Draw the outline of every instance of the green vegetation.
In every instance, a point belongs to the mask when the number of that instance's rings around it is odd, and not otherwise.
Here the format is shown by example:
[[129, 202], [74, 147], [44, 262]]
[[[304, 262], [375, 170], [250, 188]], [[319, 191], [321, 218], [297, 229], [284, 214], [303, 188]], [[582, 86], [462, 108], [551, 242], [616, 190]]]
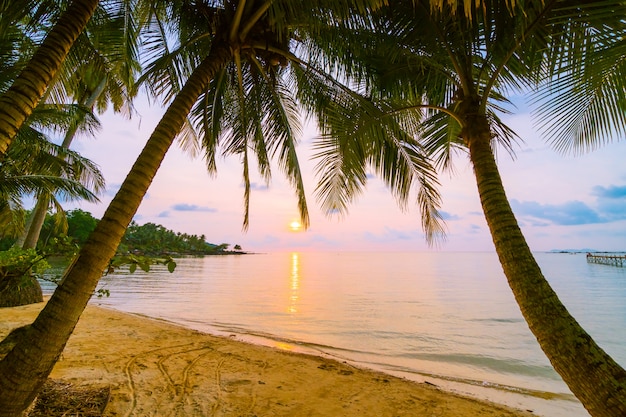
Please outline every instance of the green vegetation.
[[[231, 245], [227, 243], [215, 244], [207, 242], [205, 235], [191, 235], [170, 230], [161, 225], [150, 223], [140, 225], [133, 221], [128, 227], [115, 255], [120, 257], [131, 254], [155, 257], [166, 255], [174, 257], [185, 255], [208, 255], [239, 254], [243, 253], [241, 246], [237, 244], [233, 246], [233, 250], [227, 250]], [[59, 225], [55, 216], [48, 214], [45, 219], [37, 248], [40, 253], [45, 253], [49, 256], [59, 255], [57, 256], [71, 255], [84, 244], [99, 222], [99, 220], [90, 213], [77, 208], [66, 213], [66, 223]], [[0, 250], [5, 251], [13, 246], [16, 238], [6, 238], [0, 239]], [[59, 245], [60, 241], [64, 241], [64, 245]]]
[[229, 244], [225, 243], [219, 244], [214, 244], [206, 242], [205, 235], [190, 235], [183, 233], [172, 231], [160, 225], [152, 223], [147, 223], [143, 225], [139, 225], [133, 221], [129, 226], [118, 249], [118, 254], [129, 253], [141, 253], [147, 255], [158, 255], [167, 254], [172, 256], [183, 255], [210, 255], [223, 254], [242, 253], [240, 245], [235, 245], [234, 251], [228, 251]]
[[43, 301], [41, 288], [36, 280], [49, 266], [44, 256], [33, 249], [24, 250], [16, 247], [0, 252], [0, 307], [14, 306], [19, 305], [29, 304], [35, 301]]
[[147, 223], [143, 225], [139, 225], [133, 221], [129, 226], [118, 248], [118, 253], [142, 253], [148, 255], [155, 255], [168, 254], [173, 256], [180, 255], [203, 255], [223, 253], [227, 251], [223, 246], [207, 243], [204, 235], [191, 235], [175, 232], [168, 229], [163, 226], [152, 223]]
[[[0, 417], [21, 415], [33, 400], [64, 347], [106, 267], [119, 248], [129, 251], [154, 250], [168, 244], [170, 251], [179, 243], [156, 225], [150, 225], [122, 248], [127, 230], [165, 155], [177, 137], [192, 149], [200, 149], [210, 173], [216, 172], [216, 155], [233, 156], [242, 164], [244, 191], [244, 228], [249, 224], [250, 165], [258, 167], [261, 176], [269, 182], [273, 158], [295, 189], [303, 226], [308, 226], [308, 210], [296, 150], [296, 134], [301, 130], [300, 111], [316, 119], [321, 134], [316, 144], [320, 182], [316, 192], [327, 212], [342, 212], [364, 190], [369, 169], [376, 172], [403, 206], [415, 188], [426, 235], [430, 242], [442, 235], [437, 169], [451, 168], [451, 159], [461, 154], [471, 162], [486, 219], [503, 269], [520, 309], [544, 352], [576, 397], [594, 417], [626, 416], [626, 371], [606, 354], [565, 309], [538, 267], [507, 200], [494, 155], [496, 148], [512, 151], [516, 136], [499, 118], [513, 93], [533, 92], [541, 127], [557, 150], [588, 150], [608, 140], [611, 134], [624, 132], [626, 100], [624, 93], [626, 44], [624, 40], [626, 5], [623, 0], [480, 1], [342, 0], [111, 1], [100, 7], [97, 0], [75, 0], [68, 3], [15, 1], [0, 5], [0, 55], [0, 156], [5, 157], [44, 96], [61, 106], [69, 94], [87, 108], [104, 108], [109, 100], [119, 109], [114, 94], [98, 94], [98, 104], [84, 99], [119, 68], [133, 94], [141, 84], [168, 107], [104, 215], [81, 245], [80, 253], [45, 308], [0, 362]], [[195, 250], [203, 239], [186, 240]], [[128, 261], [140, 267], [129, 253]]]

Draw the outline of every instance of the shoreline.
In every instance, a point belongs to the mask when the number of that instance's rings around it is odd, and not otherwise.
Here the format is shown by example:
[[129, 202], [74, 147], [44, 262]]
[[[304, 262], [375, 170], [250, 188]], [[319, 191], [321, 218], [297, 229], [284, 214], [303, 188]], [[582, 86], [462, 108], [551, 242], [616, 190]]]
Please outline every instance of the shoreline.
[[[171, 319], [166, 317], [153, 317], [142, 313], [128, 312], [126, 313], [157, 320], [219, 337], [225, 337], [245, 343], [269, 347], [277, 350], [323, 358], [344, 363], [367, 371], [371, 371], [421, 384], [429, 385], [440, 389], [445, 392], [520, 410], [528, 411], [539, 417], [584, 417], [589, 415], [573, 394], [547, 391], [529, 388], [523, 385], [512, 385], [506, 382], [489, 382], [479, 379], [449, 376], [433, 373], [410, 370], [406, 368], [373, 361], [363, 358], [359, 359], [345, 354], [344, 349], [337, 349], [331, 346], [313, 344], [302, 341], [287, 339], [276, 335], [251, 332], [243, 328], [233, 329], [192, 321]], [[104, 307], [119, 311], [114, 307], [105, 305]]]
[[[538, 414], [455, 394], [428, 382], [421, 383], [319, 356], [291, 352], [198, 331], [162, 320], [89, 304], [50, 377], [77, 385], [109, 386], [111, 390], [110, 400], [105, 411], [105, 416], [186, 415], [259, 416], [265, 415], [288, 416], [397, 416], [430, 415], [465, 417], [484, 415], [507, 417], [526, 417]], [[4, 337], [13, 328], [32, 322], [45, 303], [0, 309], [0, 337]]]

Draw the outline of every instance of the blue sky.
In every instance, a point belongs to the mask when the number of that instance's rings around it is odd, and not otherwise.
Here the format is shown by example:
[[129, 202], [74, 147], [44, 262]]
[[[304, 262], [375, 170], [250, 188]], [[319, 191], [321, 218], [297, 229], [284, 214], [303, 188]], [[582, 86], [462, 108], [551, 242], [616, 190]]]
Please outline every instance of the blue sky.
[[[154, 222], [176, 231], [207, 236], [209, 242], [239, 244], [246, 250], [263, 252], [282, 251], [398, 251], [493, 251], [493, 246], [480, 206], [473, 175], [466, 155], [460, 154], [455, 157], [454, 172], [441, 174], [442, 209], [448, 230], [446, 241], [437, 247], [429, 247], [424, 240], [417, 206], [411, 205], [407, 211], [401, 211], [383, 184], [372, 174], [365, 193], [351, 206], [349, 214], [342, 218], [329, 218], [323, 214], [314, 196], [316, 182], [310, 146], [316, 130], [307, 127], [298, 146], [311, 218], [311, 228], [306, 231], [294, 232], [288, 225], [298, 217], [295, 197], [279, 169], [274, 168], [272, 182], [268, 185], [258, 176], [253, 177], [250, 226], [247, 232], [242, 232], [243, 210], [242, 170], [237, 160], [219, 160], [217, 177], [208, 176], [200, 157], [192, 158], [175, 145], [168, 154], [135, 218], [138, 223]], [[504, 150], [498, 151], [497, 158], [508, 197], [531, 248], [536, 251], [589, 248], [609, 251], [626, 250], [626, 141], [617, 139], [595, 151], [577, 156], [560, 154], [551, 149], [532, 128], [531, 116], [523, 111], [504, 119], [522, 137], [514, 159]], [[100, 217], [139, 153], [161, 115], [161, 109], [138, 103], [139, 116], [129, 121], [108, 112], [100, 117], [103, 127], [94, 138], [78, 138], [72, 147], [99, 164], [107, 181], [107, 191], [100, 204], [72, 203], [67, 208], [79, 207]]]

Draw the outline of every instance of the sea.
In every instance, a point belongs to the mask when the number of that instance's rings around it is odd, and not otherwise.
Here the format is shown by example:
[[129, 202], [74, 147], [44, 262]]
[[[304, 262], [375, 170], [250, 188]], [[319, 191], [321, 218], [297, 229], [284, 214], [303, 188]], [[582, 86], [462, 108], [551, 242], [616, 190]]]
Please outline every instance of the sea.
[[[285, 252], [179, 258], [173, 274], [162, 267], [153, 268], [149, 273], [121, 271], [102, 277], [100, 288], [108, 290], [110, 296], [91, 299], [94, 304], [166, 320], [194, 329], [287, 350], [324, 356], [412, 380], [433, 384], [450, 391], [523, 409], [545, 417], [580, 417], [589, 415], [553, 369], [524, 321], [505, 278], [495, 253], [453, 252], [395, 253], [378, 252], [356, 253]], [[534, 253], [544, 274], [570, 312], [604, 350], [626, 367], [626, 268], [587, 263], [584, 253], [547, 253]]]

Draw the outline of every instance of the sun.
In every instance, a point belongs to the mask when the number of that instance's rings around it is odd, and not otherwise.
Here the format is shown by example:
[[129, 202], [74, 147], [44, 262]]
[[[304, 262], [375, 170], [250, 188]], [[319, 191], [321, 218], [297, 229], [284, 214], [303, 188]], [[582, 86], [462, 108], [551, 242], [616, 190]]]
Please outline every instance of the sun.
[[289, 225], [290, 230], [294, 232], [297, 232], [301, 230], [302, 228], [302, 226], [300, 222], [296, 220], [293, 220]]

